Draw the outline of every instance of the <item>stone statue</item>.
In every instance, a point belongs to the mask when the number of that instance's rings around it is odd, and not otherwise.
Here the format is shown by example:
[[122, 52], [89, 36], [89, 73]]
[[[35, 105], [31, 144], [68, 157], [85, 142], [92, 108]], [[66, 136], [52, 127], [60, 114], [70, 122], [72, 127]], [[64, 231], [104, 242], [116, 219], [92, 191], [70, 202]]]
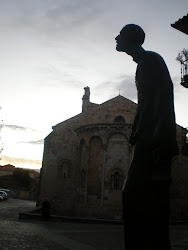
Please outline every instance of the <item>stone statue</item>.
[[140, 26], [133, 24], [129, 24], [124, 26], [120, 33], [115, 39], [117, 43], [116, 51], [124, 52], [133, 57], [133, 60], [138, 64], [136, 72], [136, 83], [138, 98], [138, 102], [137, 111], [132, 129], [132, 133], [130, 137], [130, 144], [134, 146], [134, 154], [125, 185], [123, 189], [123, 205], [125, 240], [125, 250], [131, 250], [141, 249], [146, 250], [167, 250], [171, 249], [169, 237], [168, 220], [169, 222], [169, 188], [171, 180], [171, 167], [172, 157], [178, 153], [178, 149], [176, 139], [176, 128], [173, 98], [173, 85], [166, 65], [163, 59], [159, 54], [149, 51], [145, 51], [142, 45], [145, 39], [145, 34]]

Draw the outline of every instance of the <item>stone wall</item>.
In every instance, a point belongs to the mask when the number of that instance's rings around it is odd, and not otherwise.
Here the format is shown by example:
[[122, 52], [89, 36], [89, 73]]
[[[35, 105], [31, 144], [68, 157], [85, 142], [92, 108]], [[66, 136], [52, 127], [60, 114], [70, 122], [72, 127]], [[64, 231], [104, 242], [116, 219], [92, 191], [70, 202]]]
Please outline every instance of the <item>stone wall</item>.
[[[111, 151], [110, 146], [107, 148], [108, 140], [112, 134], [123, 131], [124, 135], [121, 133], [121, 140], [113, 143], [113, 137], [109, 140], [109, 145], [113, 145], [117, 148], [114, 152], [115, 160], [122, 167], [124, 161], [128, 161], [129, 153], [120, 160], [119, 154], [123, 150], [119, 147], [126, 143], [125, 148], [128, 148], [127, 138], [130, 136], [131, 126], [129, 124], [133, 122], [136, 109], [136, 104], [121, 96], [119, 96], [111, 100], [100, 105], [96, 105], [87, 112], [84, 112], [53, 127], [53, 131], [45, 140], [42, 173], [40, 193], [40, 203], [47, 197], [52, 201], [53, 205], [58, 213], [65, 213], [70, 215], [74, 213], [78, 214], [77, 204], [80, 204], [83, 209], [83, 204], [91, 207], [95, 204], [100, 207], [104, 203], [107, 207], [111, 203], [117, 204], [117, 196], [121, 197], [121, 190], [114, 192], [103, 193], [106, 187], [109, 186], [109, 179], [111, 178], [108, 167], [107, 169], [108, 176], [104, 176], [104, 152], [107, 152], [108, 157]], [[84, 140], [76, 129], [89, 125], [93, 126], [85, 134]], [[114, 121], [117, 116], [124, 117], [126, 126], [122, 125], [118, 127], [117, 125], [113, 127]], [[84, 175], [87, 176], [87, 187], [80, 186], [80, 180]], [[86, 155], [86, 151], [84, 154], [84, 147], [90, 148]], [[122, 170], [122, 175], [125, 177], [127, 170]], [[107, 166], [111, 164], [107, 161]], [[69, 169], [69, 175], [67, 168]], [[119, 207], [121, 202], [119, 202]]]
[[171, 194], [171, 218], [177, 220], [181, 220], [188, 219], [188, 156], [183, 154], [183, 149], [185, 145], [185, 130], [182, 126], [177, 126], [177, 139], [179, 150], [179, 155], [175, 157], [174, 156], [172, 167], [172, 176], [171, 191], [170, 196]]
[[[137, 106], [136, 104], [121, 96], [116, 97], [100, 105], [93, 105], [87, 100], [84, 107], [84, 112], [61, 123], [53, 127], [53, 131], [45, 140], [40, 195], [40, 203], [47, 197], [51, 200], [52, 206], [57, 214], [84, 217], [91, 217], [115, 219], [122, 217], [121, 191], [123, 182], [126, 178], [129, 166], [132, 158], [133, 150], [128, 142]], [[171, 194], [171, 218], [184, 218], [188, 212], [188, 190], [187, 186], [188, 176], [188, 157], [182, 154], [182, 150], [185, 140], [185, 129], [177, 125], [177, 138], [180, 154], [173, 159]]]

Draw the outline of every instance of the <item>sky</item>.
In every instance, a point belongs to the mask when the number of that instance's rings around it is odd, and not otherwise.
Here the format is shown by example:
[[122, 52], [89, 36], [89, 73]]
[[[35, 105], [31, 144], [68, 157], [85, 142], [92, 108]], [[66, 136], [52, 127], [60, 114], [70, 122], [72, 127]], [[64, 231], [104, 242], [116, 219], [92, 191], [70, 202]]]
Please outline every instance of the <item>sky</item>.
[[1, 144], [3, 148], [0, 165], [10, 164], [24, 168], [40, 169], [43, 155], [43, 145], [44, 139], [52, 130], [52, 126], [80, 113], [82, 109], [82, 97], [84, 93], [84, 87], [89, 86], [91, 94], [90, 101], [100, 104], [120, 94], [137, 103], [137, 95], [134, 81], [136, 66], [131, 57], [122, 52], [117, 52], [115, 38], [119, 33], [123, 26], [129, 23], [139, 24], [144, 30], [146, 34], [144, 49], [158, 52], [164, 59], [170, 72], [174, 85], [174, 98], [176, 117], [176, 122], [183, 127], [188, 127], [188, 116], [186, 110], [188, 106], [188, 90], [180, 85], [180, 64], [175, 60], [179, 52], [188, 45], [188, 36], [170, 26], [188, 13], [188, 0], [134, 0], [130, 1], [126, 0], [31, 0], [0, 0], [0, 83], [1, 89], [0, 94]]

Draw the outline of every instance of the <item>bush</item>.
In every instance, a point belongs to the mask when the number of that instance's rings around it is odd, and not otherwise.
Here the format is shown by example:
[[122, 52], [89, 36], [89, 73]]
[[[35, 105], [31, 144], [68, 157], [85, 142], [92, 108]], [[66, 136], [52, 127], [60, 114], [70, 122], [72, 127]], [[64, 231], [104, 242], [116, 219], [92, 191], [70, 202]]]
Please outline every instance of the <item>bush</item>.
[[27, 189], [29, 188], [31, 181], [31, 179], [27, 170], [16, 168], [18, 169], [15, 169], [13, 173], [13, 177], [17, 183], [20, 187], [23, 187]]

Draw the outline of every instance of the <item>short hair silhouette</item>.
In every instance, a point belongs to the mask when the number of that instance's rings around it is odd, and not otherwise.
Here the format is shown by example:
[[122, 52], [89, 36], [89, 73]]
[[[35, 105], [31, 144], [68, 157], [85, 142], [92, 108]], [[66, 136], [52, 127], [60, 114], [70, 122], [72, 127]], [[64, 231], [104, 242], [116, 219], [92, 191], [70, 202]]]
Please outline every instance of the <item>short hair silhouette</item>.
[[145, 37], [145, 33], [141, 27], [137, 25], [133, 24], [129, 24], [125, 26], [124, 26], [121, 32], [122, 32], [132, 44], [140, 46], [144, 43]]
[[171, 249], [169, 235], [169, 224], [168, 226], [169, 216], [170, 198], [169, 194], [171, 179], [171, 173], [172, 157], [178, 154], [178, 147], [176, 139], [176, 128], [174, 108], [173, 85], [168, 69], [162, 57], [155, 52], [149, 51], [145, 51], [142, 45], [145, 39], [145, 34], [143, 30], [140, 26], [133, 24], [128, 24], [121, 30], [119, 35], [115, 38], [116, 42], [116, 50], [127, 53], [138, 64], [136, 72], [135, 79], [137, 89], [138, 103], [137, 109], [129, 141], [132, 146], [135, 146], [134, 151], [133, 158], [126, 177], [126, 182], [123, 188], [123, 197], [122, 201], [123, 207], [125, 249], [142, 249], [146, 250], [155, 249]]

